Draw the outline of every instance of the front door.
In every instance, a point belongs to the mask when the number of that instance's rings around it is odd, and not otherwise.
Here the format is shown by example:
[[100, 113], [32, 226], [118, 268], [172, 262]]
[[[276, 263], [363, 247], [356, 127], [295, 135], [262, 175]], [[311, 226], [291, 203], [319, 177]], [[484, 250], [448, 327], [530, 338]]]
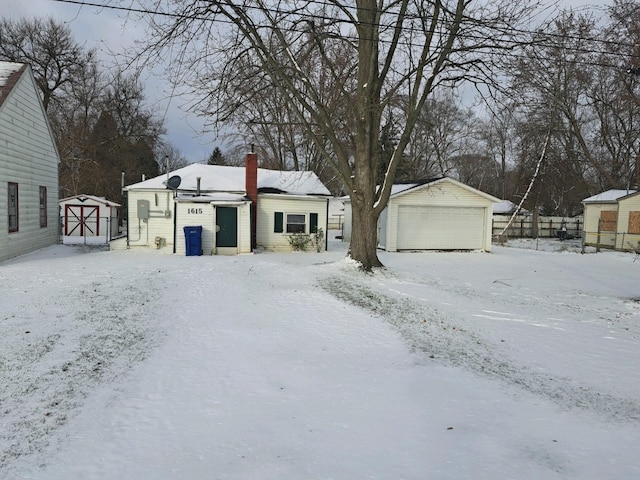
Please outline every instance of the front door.
[[216, 247], [219, 248], [237, 247], [237, 229], [238, 225], [237, 218], [237, 207], [222, 207], [218, 206], [216, 209]]

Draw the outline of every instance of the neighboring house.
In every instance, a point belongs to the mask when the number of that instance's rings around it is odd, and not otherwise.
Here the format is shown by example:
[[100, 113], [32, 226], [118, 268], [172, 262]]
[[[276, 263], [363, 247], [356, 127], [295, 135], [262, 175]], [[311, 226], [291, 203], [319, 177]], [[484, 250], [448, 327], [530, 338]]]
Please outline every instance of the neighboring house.
[[0, 213], [0, 261], [57, 243], [59, 230], [58, 219], [58, 175], [59, 155], [31, 68], [25, 64], [0, 61]]
[[61, 225], [62, 225], [62, 239], [64, 244], [86, 243], [91, 244], [107, 244], [112, 239], [119, 236], [119, 223], [118, 212], [119, 204], [109, 201], [104, 198], [90, 195], [78, 195], [59, 200]]
[[[447, 177], [393, 185], [388, 205], [380, 216], [378, 223], [378, 247], [389, 251], [436, 250], [491, 250], [492, 207], [499, 199]], [[351, 201], [345, 199], [345, 240], [351, 240]]]
[[585, 245], [622, 250], [636, 250], [640, 239], [640, 193], [636, 190], [614, 190], [603, 192], [582, 201], [584, 208], [584, 231], [583, 236]]
[[[193, 164], [168, 174], [125, 187], [128, 200], [128, 243], [130, 247], [143, 246], [160, 248], [166, 245], [175, 253], [184, 254], [190, 251], [192, 227], [198, 227], [202, 254], [227, 254], [250, 253], [256, 248], [274, 251], [288, 251], [292, 249], [289, 239], [293, 234], [311, 235], [319, 229], [325, 234], [320, 248], [325, 251], [328, 216], [328, 200], [331, 194], [313, 172], [276, 171], [257, 168], [257, 154], [247, 154], [245, 167], [218, 166]], [[184, 232], [186, 226], [190, 233]]]

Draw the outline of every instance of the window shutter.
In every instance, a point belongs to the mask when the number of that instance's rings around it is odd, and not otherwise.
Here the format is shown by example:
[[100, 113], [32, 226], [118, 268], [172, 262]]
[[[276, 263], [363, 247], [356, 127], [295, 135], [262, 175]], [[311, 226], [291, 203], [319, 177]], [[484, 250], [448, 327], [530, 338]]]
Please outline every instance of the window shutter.
[[310, 213], [310, 228], [309, 232], [312, 233], [317, 233], [318, 223], [318, 214], [316, 213]]
[[283, 228], [283, 212], [274, 212], [274, 232], [277, 233], [281, 233], [284, 231]]

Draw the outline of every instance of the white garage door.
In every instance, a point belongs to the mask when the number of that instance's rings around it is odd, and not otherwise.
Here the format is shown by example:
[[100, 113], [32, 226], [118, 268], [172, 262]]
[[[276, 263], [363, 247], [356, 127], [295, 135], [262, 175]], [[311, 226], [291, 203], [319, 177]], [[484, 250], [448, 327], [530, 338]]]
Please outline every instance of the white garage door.
[[484, 209], [475, 207], [433, 207], [400, 205], [399, 210], [397, 250], [447, 249], [483, 249], [484, 225]]

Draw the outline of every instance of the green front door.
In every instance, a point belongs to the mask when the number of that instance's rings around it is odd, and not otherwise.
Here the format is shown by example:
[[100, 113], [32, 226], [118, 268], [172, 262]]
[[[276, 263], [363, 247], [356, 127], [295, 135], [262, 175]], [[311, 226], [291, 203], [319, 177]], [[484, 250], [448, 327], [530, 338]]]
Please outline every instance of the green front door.
[[220, 207], [219, 205], [216, 209], [216, 221], [217, 225], [216, 242], [217, 247], [237, 247], [237, 208], [233, 207]]

